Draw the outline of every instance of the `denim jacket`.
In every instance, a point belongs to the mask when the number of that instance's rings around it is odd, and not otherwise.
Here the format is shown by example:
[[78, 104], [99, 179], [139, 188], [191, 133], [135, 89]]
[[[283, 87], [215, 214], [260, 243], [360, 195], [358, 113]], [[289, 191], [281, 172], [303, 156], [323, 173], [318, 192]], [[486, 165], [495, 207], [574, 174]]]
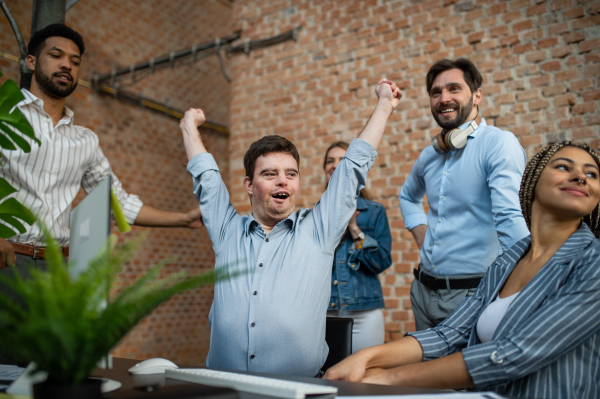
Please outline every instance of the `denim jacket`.
[[357, 218], [357, 225], [365, 235], [365, 240], [361, 249], [356, 250], [350, 233], [346, 232], [336, 250], [332, 273], [331, 297], [327, 310], [343, 309], [356, 311], [383, 308], [384, 304], [382, 290], [378, 275], [391, 265], [391, 236], [387, 216], [383, 205], [358, 197], [357, 202], [357, 209], [360, 213]]

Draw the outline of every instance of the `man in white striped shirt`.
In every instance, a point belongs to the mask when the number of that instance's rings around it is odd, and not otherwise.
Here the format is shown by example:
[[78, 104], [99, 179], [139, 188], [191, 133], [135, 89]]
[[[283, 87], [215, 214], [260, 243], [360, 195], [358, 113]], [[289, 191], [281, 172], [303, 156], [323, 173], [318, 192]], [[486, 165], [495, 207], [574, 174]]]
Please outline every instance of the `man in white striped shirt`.
[[[69, 239], [69, 216], [72, 203], [81, 186], [89, 193], [108, 175], [112, 175], [112, 186], [123, 208], [128, 223], [144, 226], [200, 228], [202, 223], [199, 207], [187, 213], [169, 212], [144, 205], [136, 195], [127, 194], [114, 174], [100, 147], [97, 135], [87, 128], [74, 125], [73, 112], [65, 106], [66, 99], [74, 90], [78, 81], [81, 58], [84, 51], [83, 40], [77, 32], [62, 24], [55, 24], [35, 33], [29, 42], [26, 63], [33, 73], [30, 91], [22, 89], [25, 99], [16, 105], [32, 126], [37, 138], [42, 142], [39, 146], [30, 139], [31, 152], [1, 150], [1, 174], [17, 191], [15, 198], [39, 217], [46, 225], [67, 254]], [[0, 239], [0, 270], [8, 265], [31, 263], [32, 257], [38, 267], [44, 267], [43, 256], [43, 237], [37, 222], [25, 232], [10, 238], [11, 243]]]

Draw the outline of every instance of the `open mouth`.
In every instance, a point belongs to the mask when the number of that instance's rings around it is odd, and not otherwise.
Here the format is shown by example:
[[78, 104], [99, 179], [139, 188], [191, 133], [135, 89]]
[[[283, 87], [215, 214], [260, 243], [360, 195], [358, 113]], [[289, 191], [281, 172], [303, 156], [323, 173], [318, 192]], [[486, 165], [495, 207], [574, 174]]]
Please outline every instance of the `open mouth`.
[[289, 193], [284, 192], [280, 192], [280, 193], [273, 194], [272, 197], [273, 198], [278, 202], [282, 202], [284, 201], [290, 196]]
[[454, 108], [444, 108], [438, 111], [438, 113], [442, 115], [449, 114], [457, 110]]
[[72, 82], [72, 78], [69, 74], [65, 73], [59, 73], [54, 75], [57, 79], [66, 83], [68, 83]]

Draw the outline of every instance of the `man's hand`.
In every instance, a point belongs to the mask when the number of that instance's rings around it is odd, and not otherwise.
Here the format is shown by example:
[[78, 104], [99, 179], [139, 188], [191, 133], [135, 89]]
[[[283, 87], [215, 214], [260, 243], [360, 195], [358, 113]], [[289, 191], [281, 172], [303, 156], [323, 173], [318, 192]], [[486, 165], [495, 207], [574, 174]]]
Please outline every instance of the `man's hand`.
[[198, 109], [190, 108], [184, 115], [180, 122], [180, 129], [182, 133], [185, 148], [188, 161], [198, 154], [207, 152], [202, 141], [201, 136], [197, 128], [204, 123], [206, 119], [202, 110]]
[[401, 90], [391, 80], [383, 79], [379, 81], [375, 91], [380, 102], [381, 101], [387, 101], [391, 105], [393, 109], [396, 109], [403, 94]]
[[328, 369], [323, 378], [331, 380], [341, 380], [355, 382], [360, 382], [364, 377], [366, 369], [366, 361], [363, 357], [360, 351], [348, 357], [339, 363]]
[[192, 126], [196, 128], [203, 124], [206, 120], [205, 116], [202, 110], [198, 109], [191, 108], [185, 112], [184, 116], [180, 122], [180, 128], [182, 129], [186, 126]]
[[196, 229], [197, 229], [204, 226], [201, 213], [199, 208], [196, 208], [186, 214], [186, 220], [185, 218], [186, 226], [187, 228]]
[[13, 249], [11, 243], [4, 239], [0, 239], [0, 269], [7, 267], [14, 267], [16, 260], [16, 256]]

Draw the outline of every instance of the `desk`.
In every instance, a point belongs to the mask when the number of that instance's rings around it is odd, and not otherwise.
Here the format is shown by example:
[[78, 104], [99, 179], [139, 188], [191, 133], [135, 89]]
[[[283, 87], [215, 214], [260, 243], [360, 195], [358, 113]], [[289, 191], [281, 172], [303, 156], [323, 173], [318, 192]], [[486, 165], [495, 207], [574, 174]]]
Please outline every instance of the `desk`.
[[[128, 392], [135, 387], [153, 385], [181, 385], [186, 383], [178, 380], [166, 379], [163, 374], [145, 375], [130, 375], [127, 370], [139, 362], [139, 361], [129, 359], [113, 358], [113, 369], [109, 370], [105, 370], [97, 369], [92, 376], [108, 378], [119, 381], [123, 384], [119, 390], [106, 394], [105, 397], [116, 399], [125, 399], [129, 397]], [[339, 381], [333, 381], [304, 377], [275, 375], [255, 374], [270, 377], [302, 382], [334, 386], [338, 387], [338, 396], [345, 396], [374, 395], [400, 395], [434, 393], [442, 393], [453, 392], [446, 390], [442, 391], [438, 390], [387, 386]], [[240, 393], [240, 399], [252, 399], [261, 398], [261, 396], [247, 393]], [[195, 368], [190, 366], [180, 366], [183, 368]]]

